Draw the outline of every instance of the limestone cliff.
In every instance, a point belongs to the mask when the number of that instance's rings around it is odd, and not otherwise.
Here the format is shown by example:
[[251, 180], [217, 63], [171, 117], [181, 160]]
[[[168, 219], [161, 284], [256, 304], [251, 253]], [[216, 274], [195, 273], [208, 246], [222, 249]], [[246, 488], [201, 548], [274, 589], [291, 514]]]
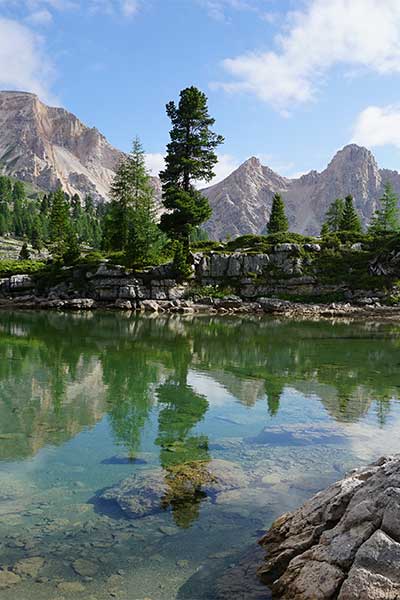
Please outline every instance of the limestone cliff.
[[313, 235], [319, 232], [329, 205], [336, 198], [352, 194], [363, 221], [366, 224], [377, 207], [377, 202], [382, 193], [384, 183], [391, 182], [398, 194], [400, 190], [400, 173], [384, 169], [379, 169], [373, 154], [365, 148], [352, 144], [340, 149], [323, 172], [312, 171], [296, 179], [284, 178], [273, 172], [270, 168], [263, 166], [257, 158], [249, 159], [223, 181], [202, 191], [208, 197], [213, 209], [213, 215], [206, 228], [212, 238], [223, 238], [228, 235], [235, 236], [246, 233], [259, 233], [264, 230], [269, 217], [273, 195], [277, 192], [281, 193], [285, 201], [291, 231]]
[[109, 193], [109, 187], [117, 164], [122, 155], [120, 151], [112, 147], [101, 133], [96, 128], [88, 128], [72, 114], [62, 108], [49, 107], [42, 103], [36, 95], [23, 92], [0, 92], [0, 169], [6, 174], [35, 184], [45, 190], [53, 190], [60, 185], [70, 194], [77, 193], [82, 196], [90, 194], [96, 199], [106, 199]]

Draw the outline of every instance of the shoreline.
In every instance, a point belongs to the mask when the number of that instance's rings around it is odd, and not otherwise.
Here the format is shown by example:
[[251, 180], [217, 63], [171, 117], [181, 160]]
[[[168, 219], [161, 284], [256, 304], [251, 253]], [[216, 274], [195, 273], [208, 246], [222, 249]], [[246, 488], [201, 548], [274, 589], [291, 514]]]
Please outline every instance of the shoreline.
[[29, 310], [38, 311], [43, 310], [60, 311], [98, 311], [96, 310], [131, 312], [142, 314], [153, 314], [208, 315], [261, 315], [281, 316], [286, 318], [351, 319], [375, 319], [392, 321], [400, 319], [400, 305], [388, 306], [379, 304], [367, 305], [359, 305], [341, 302], [326, 304], [309, 304], [273, 298], [261, 298], [257, 301], [248, 302], [237, 298], [228, 298], [224, 299], [208, 298], [199, 301], [193, 300], [151, 300], [147, 299], [134, 303], [127, 300], [118, 300], [112, 303], [100, 301], [85, 297], [79, 298], [55, 299], [27, 296], [0, 299], [0, 310]]

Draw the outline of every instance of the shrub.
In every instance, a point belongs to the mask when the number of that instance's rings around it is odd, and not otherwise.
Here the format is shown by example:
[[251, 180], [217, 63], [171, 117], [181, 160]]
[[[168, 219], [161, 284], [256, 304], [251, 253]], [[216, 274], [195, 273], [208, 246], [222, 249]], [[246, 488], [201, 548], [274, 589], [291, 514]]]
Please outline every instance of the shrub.
[[45, 263], [41, 261], [35, 260], [10, 260], [0, 260], [0, 277], [9, 277], [13, 275], [20, 274], [33, 274], [38, 272], [45, 268]]

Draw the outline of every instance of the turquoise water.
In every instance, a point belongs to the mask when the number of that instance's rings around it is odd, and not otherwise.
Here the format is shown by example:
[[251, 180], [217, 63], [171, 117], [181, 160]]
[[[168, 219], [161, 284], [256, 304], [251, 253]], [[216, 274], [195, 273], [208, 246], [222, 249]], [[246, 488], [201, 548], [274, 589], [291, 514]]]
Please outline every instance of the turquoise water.
[[[293, 508], [349, 470], [385, 453], [399, 452], [400, 327], [390, 324], [294, 322], [268, 318], [170, 317], [149, 318], [123, 314], [1, 313], [0, 318], [0, 569], [0, 600], [51, 600], [86, 599], [155, 600], [232, 598], [232, 584], [237, 598], [251, 598], [234, 568], [275, 517]], [[130, 494], [133, 500], [150, 497], [149, 482], [156, 478], [164, 488], [164, 493], [138, 512], [127, 511], [116, 498], [106, 500], [101, 496], [121, 482], [131, 481]], [[236, 469], [236, 481], [216, 491], [210, 488], [213, 467]]]

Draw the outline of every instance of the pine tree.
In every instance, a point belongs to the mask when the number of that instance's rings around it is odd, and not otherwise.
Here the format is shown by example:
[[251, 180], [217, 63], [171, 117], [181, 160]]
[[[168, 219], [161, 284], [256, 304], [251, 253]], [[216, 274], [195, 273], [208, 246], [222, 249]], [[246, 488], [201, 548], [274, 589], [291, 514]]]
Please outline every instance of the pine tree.
[[345, 201], [343, 213], [340, 226], [340, 231], [352, 232], [356, 233], [361, 232], [362, 229], [360, 219], [357, 211], [354, 206], [353, 197], [349, 195], [345, 197]]
[[326, 222], [324, 223], [323, 223], [320, 234], [321, 237], [325, 237], [329, 235], [331, 233], [330, 230], [329, 226]]
[[80, 255], [80, 248], [76, 234], [70, 225], [67, 230], [63, 244], [62, 253], [62, 258], [63, 262], [67, 265], [71, 265], [79, 259]]
[[66, 237], [69, 225], [69, 211], [63, 190], [60, 187], [55, 193], [53, 197], [51, 208], [49, 224], [50, 236], [50, 240], [55, 243], [62, 242]]
[[218, 160], [215, 151], [218, 145], [223, 144], [224, 138], [210, 130], [215, 121], [208, 113], [207, 98], [203, 92], [192, 86], [181, 91], [178, 107], [173, 100], [166, 105], [167, 114], [171, 121], [170, 142], [167, 147], [166, 168], [159, 174], [163, 185], [163, 203], [168, 212], [162, 215], [160, 227], [166, 232], [168, 236], [180, 242], [183, 246], [183, 253], [188, 259], [189, 247], [189, 237], [193, 230], [211, 217], [211, 209], [207, 200], [194, 186], [195, 182], [200, 181], [210, 182], [214, 175], [214, 168]]
[[398, 207], [399, 201], [390, 183], [386, 183], [384, 187], [384, 193], [381, 199], [380, 198], [381, 209], [376, 210], [370, 225], [369, 230], [371, 233], [376, 234], [391, 232], [398, 232], [400, 228], [399, 208]]
[[283, 201], [280, 195], [276, 193], [273, 198], [273, 199], [270, 217], [267, 227], [268, 234], [280, 233], [288, 231], [288, 220], [285, 213], [285, 206]]
[[130, 162], [129, 157], [123, 157], [120, 162], [113, 180], [110, 193], [112, 200], [109, 208], [108, 217], [108, 226], [106, 231], [108, 236], [107, 244], [111, 250], [124, 250], [128, 244], [129, 226], [129, 210], [132, 204], [132, 180], [130, 170]]
[[22, 260], [29, 260], [30, 258], [30, 253], [26, 242], [24, 242], [21, 248], [20, 254], [19, 255], [19, 259]]
[[343, 199], [338, 198], [332, 202], [326, 214], [326, 219], [325, 223], [329, 232], [334, 233], [338, 232], [341, 228], [345, 203]]

